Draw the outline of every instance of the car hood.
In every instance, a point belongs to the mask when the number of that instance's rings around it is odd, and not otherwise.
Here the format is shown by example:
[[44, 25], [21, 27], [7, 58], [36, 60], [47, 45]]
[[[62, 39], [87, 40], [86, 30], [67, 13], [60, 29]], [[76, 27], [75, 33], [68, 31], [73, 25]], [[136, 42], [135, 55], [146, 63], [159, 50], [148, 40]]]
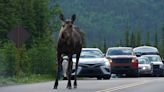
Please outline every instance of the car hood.
[[137, 66], [141, 67], [150, 66], [150, 64], [140, 64]]
[[[80, 58], [79, 60], [79, 64], [84, 64], [82, 63], [87, 64], [92, 64], [99, 63], [103, 63], [107, 61], [109, 61], [105, 58]], [[73, 62], [76, 62], [76, 60], [77, 59], [73, 58]]]
[[163, 65], [163, 63], [159, 61], [151, 62], [155, 65]]
[[136, 58], [136, 56], [132, 55], [111, 55], [113, 56], [109, 56], [109, 58]]

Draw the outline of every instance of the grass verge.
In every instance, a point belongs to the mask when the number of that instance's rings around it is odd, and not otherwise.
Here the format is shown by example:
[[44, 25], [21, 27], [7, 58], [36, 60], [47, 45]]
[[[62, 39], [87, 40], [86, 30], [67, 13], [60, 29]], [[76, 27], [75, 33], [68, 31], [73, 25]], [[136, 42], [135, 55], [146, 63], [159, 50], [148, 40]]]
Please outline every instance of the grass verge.
[[19, 78], [13, 77], [7, 77], [9, 78], [4, 77], [0, 77], [0, 86], [15, 85], [20, 84], [35, 83], [49, 81], [54, 80], [54, 77], [51, 75], [42, 75], [38, 74], [36, 75], [32, 75]]

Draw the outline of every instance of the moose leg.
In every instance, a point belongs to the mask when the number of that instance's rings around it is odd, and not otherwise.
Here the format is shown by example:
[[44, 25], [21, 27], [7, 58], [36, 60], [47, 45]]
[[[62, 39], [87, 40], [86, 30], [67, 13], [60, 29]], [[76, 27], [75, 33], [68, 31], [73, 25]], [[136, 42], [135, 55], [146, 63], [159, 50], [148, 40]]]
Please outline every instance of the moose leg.
[[73, 62], [72, 61], [72, 55], [69, 55], [69, 60], [68, 64], [67, 75], [68, 79], [67, 88], [69, 89], [73, 88], [71, 86], [71, 79], [72, 67]]
[[74, 82], [74, 88], [77, 88], [77, 72], [78, 64], [80, 56], [80, 54], [79, 52], [76, 56], [76, 64], [75, 69]]
[[57, 53], [57, 57], [58, 63], [57, 61], [58, 64], [57, 69], [56, 78], [54, 86], [54, 89], [57, 89], [58, 83], [58, 79], [60, 78], [60, 74], [62, 66], [62, 58], [60, 53]]

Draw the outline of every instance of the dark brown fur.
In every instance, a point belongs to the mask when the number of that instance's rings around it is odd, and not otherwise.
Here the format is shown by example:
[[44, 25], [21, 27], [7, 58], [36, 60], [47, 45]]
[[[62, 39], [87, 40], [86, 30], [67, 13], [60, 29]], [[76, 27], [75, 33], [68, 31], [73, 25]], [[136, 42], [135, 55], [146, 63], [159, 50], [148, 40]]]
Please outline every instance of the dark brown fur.
[[70, 89], [72, 88], [71, 83], [72, 63], [73, 65], [72, 59], [72, 55], [76, 54], [76, 64], [75, 69], [74, 84], [74, 88], [76, 88], [77, 87], [76, 74], [77, 69], [78, 65], [78, 63], [82, 47], [83, 41], [83, 35], [79, 28], [78, 27], [74, 27], [74, 25], [73, 24], [76, 18], [76, 17], [74, 14], [71, 19], [67, 20], [65, 20], [63, 15], [60, 15], [60, 18], [62, 22], [62, 26], [60, 31], [57, 45], [57, 63], [58, 61], [57, 73], [56, 80], [54, 85], [54, 89], [57, 89], [58, 84], [58, 80], [60, 76], [60, 72], [62, 68], [62, 63], [63, 59], [62, 57], [63, 55], [67, 55], [68, 57], [68, 62], [67, 77], [68, 81], [67, 88]]

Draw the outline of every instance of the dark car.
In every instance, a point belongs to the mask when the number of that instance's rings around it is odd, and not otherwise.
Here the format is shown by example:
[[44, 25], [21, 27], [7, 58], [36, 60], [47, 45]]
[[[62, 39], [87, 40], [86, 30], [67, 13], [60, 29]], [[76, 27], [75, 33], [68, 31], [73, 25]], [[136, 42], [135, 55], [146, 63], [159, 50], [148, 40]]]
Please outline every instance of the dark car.
[[108, 48], [107, 52], [106, 53], [106, 57], [110, 62], [111, 68], [111, 72], [114, 74], [119, 75], [126, 74], [126, 76], [138, 76], [138, 62], [132, 48], [130, 47], [111, 47], [113, 48]]

